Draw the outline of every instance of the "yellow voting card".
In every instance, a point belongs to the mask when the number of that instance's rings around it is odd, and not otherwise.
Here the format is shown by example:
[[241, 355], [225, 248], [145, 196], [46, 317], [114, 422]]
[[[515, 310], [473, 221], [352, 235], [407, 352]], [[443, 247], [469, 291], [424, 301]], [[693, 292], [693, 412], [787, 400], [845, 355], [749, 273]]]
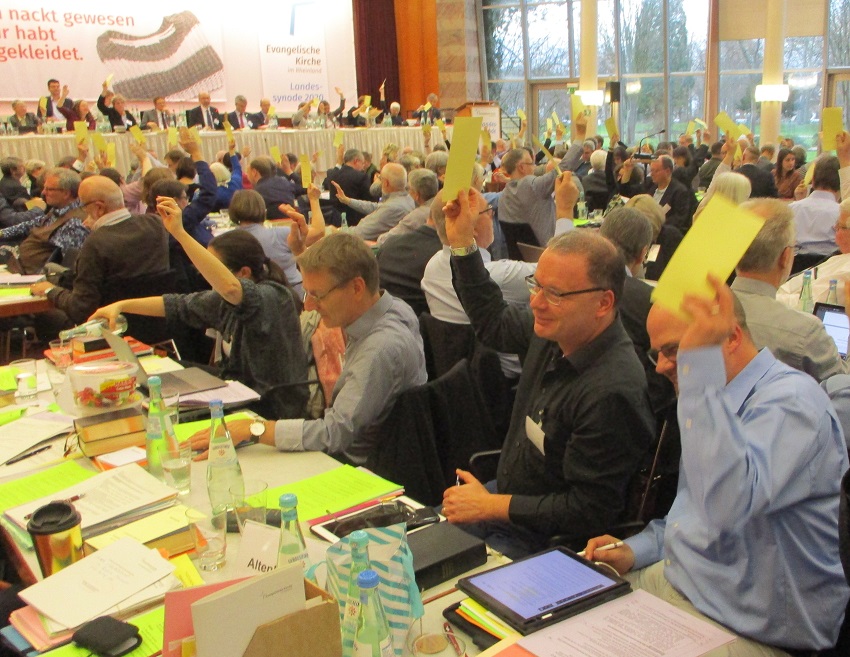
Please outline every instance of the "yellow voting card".
[[685, 133], [687, 135], [693, 135], [695, 131], [695, 125], [696, 127], [695, 121], [692, 120], [688, 122]]
[[455, 200], [460, 189], [468, 189], [471, 185], [473, 168], [476, 156], [483, 117], [458, 117], [455, 121], [448, 162], [445, 177], [443, 192], [443, 199], [444, 203]]
[[[38, 201], [41, 199], [30, 199], [25, 202], [25, 206], [27, 210], [31, 210], [35, 207], [41, 207]], [[16, 388], [16, 384], [8, 389], [13, 390]], [[1, 385], [0, 389], [3, 389]]]
[[199, 130], [199, 127], [196, 125], [188, 129], [189, 134], [192, 140], [200, 145], [201, 142], [201, 138]]
[[302, 184], [306, 189], [312, 183], [312, 171], [311, 162], [309, 156], [304, 154], [300, 154], [298, 159], [300, 164], [301, 172]]
[[106, 154], [107, 152], [107, 165], [110, 167], [115, 167], [117, 162], [116, 144], [113, 142], [109, 142], [111, 143], [107, 143]]
[[517, 115], [520, 120], [525, 121], [527, 117], [526, 116], [525, 111], [522, 109], [517, 109]]
[[276, 145], [272, 145], [269, 150], [270, 156], [274, 161], [276, 166], [279, 166], [281, 161], [282, 157], [279, 147]]
[[751, 132], [749, 127], [744, 124], [737, 124], [738, 133], [738, 137], [747, 137]]
[[578, 93], [571, 93], [571, 100], [572, 120], [574, 121], [581, 114], [585, 112], [586, 108], [581, 98]]
[[169, 149], [178, 147], [178, 133], [177, 128], [173, 127], [167, 127], [167, 144]]
[[372, 103], [372, 97], [369, 95], [365, 96], [364, 97], [364, 104], [363, 102], [364, 107], [370, 107]]
[[700, 128], [704, 130], [708, 127], [706, 123], [702, 120], [698, 118], [695, 118], [694, 121]]
[[114, 77], [114, 73], [109, 73], [111, 74], [108, 74], [105, 80], [105, 85], [106, 83], [107, 88], [110, 88]]
[[41, 109], [42, 113], [46, 112], [47, 105], [48, 101], [48, 99], [45, 95], [45, 97], [41, 97], [39, 100], [39, 108]]
[[88, 132], [88, 126], [87, 122], [83, 121], [74, 121], [75, 140], [78, 145], [86, 143], [89, 137]]
[[107, 151], [107, 143], [105, 139], [102, 134], [94, 131], [91, 135], [92, 141], [96, 149], [100, 152]]
[[274, 106], [270, 106], [268, 111], [268, 115], [271, 116], [276, 116], [276, 110]]
[[738, 134], [737, 126], [731, 118], [726, 112], [721, 112], [715, 117], [714, 122], [723, 133], [728, 133], [733, 139], [737, 138]]
[[551, 132], [553, 129], [553, 120], [550, 118], [546, 118], [546, 128], [547, 132]]
[[333, 144], [334, 148], [338, 148], [339, 146], [343, 144], [344, 134], [342, 130], [336, 130], [334, 135]]
[[426, 112], [427, 112], [431, 109], [432, 105], [430, 102], [426, 102], [426, 103], [423, 107], [423, 111]]
[[134, 138], [140, 145], [145, 146], [146, 144], [146, 139], [144, 135], [138, 125], [134, 125], [129, 128], [130, 133]]
[[556, 111], [554, 109], [551, 115], [551, 116], [553, 120], [556, 125], [562, 125], [562, 123]]
[[233, 139], [233, 131], [232, 127], [228, 121], [224, 121], [224, 128], [226, 136], [228, 142]]
[[618, 134], [618, 131], [615, 119], [612, 117], [610, 117], [605, 120], [605, 125], [608, 136], [610, 137], [615, 134]]
[[707, 280], [707, 274], [712, 273], [722, 281], [726, 280], [756, 236], [765, 221], [761, 217], [732, 203], [719, 194], [715, 194], [706, 206], [675, 252], [660, 278], [652, 296], [654, 301], [674, 313], [687, 319], [680, 307], [685, 294], [693, 294], [709, 298], [714, 294]]
[[430, 136], [433, 127], [430, 123], [425, 122], [420, 125], [424, 136]]
[[813, 177], [816, 165], [817, 160], [813, 160], [807, 167], [803, 182], [803, 184], [807, 186], [811, 184]]
[[379, 115], [382, 111], [381, 109], [376, 107], [373, 107], [369, 109], [368, 113], [369, 117], [373, 119]]
[[836, 136], [844, 131], [843, 122], [843, 108], [839, 107], [831, 107], [823, 109], [822, 120], [822, 145], [824, 150], [835, 150], [837, 147], [836, 140]]
[[552, 161], [553, 157], [552, 153], [542, 144], [536, 136], [532, 135], [532, 141], [535, 147], [543, 151], [548, 161]]
[[438, 119], [434, 121], [434, 125], [441, 131], [445, 129], [445, 124], [443, 120], [442, 119]]

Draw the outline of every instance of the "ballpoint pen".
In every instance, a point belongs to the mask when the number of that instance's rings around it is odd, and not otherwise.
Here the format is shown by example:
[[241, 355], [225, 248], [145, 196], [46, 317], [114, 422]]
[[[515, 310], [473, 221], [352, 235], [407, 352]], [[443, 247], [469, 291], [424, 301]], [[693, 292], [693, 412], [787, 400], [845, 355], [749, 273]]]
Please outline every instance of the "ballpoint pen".
[[[56, 502], [61, 502], [72, 503], [81, 499], [86, 496], [84, 492], [80, 494], [76, 495], [69, 498], [58, 500], [53, 500]], [[33, 512], [24, 516], [24, 520], [29, 520], [33, 516]]]
[[444, 632], [447, 638], [451, 644], [455, 652], [458, 657], [462, 657], [464, 654], [464, 650], [462, 650], [454, 634], [453, 630], [451, 626], [447, 621], [443, 623]]
[[[625, 542], [621, 541], [616, 541], [618, 542], [608, 544], [601, 546], [595, 548], [594, 552], [605, 551], [609, 551], [623, 546]], [[577, 553], [578, 556], [585, 557], [585, 552], [584, 550]]]
[[53, 446], [51, 445], [47, 445], [34, 450], [20, 455], [8, 460], [4, 465], [11, 465], [22, 461], [47, 450]]

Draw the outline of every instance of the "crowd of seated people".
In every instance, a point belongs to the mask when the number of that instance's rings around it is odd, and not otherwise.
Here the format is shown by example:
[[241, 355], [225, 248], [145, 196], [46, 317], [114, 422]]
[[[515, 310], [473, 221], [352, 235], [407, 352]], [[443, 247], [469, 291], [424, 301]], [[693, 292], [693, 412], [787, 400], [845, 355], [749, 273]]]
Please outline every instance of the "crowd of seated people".
[[[624, 546], [594, 554], [654, 593], [675, 589], [683, 604], [736, 632], [742, 646], [756, 644], [770, 655], [833, 644], [848, 595], [837, 557], [837, 534], [815, 530], [837, 514], [838, 482], [848, 460], [837, 417], [817, 383], [845, 370], [819, 325], [782, 305], [796, 306], [800, 281], [789, 277], [796, 251], [824, 258], [830, 278], [850, 275], [850, 206], [850, 134], [839, 134], [837, 155], [814, 159], [811, 185], [805, 185], [793, 151], [725, 137], [714, 142], [706, 131], [648, 147], [645, 160], [615, 134], [608, 140], [589, 135], [585, 117], [577, 117], [571, 143], [559, 128], [546, 136], [546, 152], [525, 146], [524, 136], [482, 145], [469, 190], [447, 204], [441, 195], [449, 154], [426, 140], [424, 151], [387, 143], [371, 176], [364, 152], [339, 145], [335, 166], [304, 181], [295, 156], [237, 152], [234, 142], [210, 165], [187, 130], [180, 133], [180, 147], [161, 156], [135, 145], [133, 172], [113, 171], [83, 146], [63, 167], [45, 168], [40, 174], [12, 153], [2, 153], [0, 237], [26, 272], [39, 272], [47, 261], [75, 253], [67, 284], [35, 284], [32, 292], [50, 299], [66, 325], [94, 316], [113, 320], [119, 312], [163, 317], [169, 326], [216, 330], [226, 347], [218, 363], [221, 372], [254, 387], [263, 397], [264, 431], [257, 439], [282, 451], [321, 450], [355, 466], [365, 464], [378, 443], [375, 433], [401, 394], [426, 382], [425, 351], [417, 316], [425, 310], [445, 323], [471, 326], [479, 343], [498, 351], [514, 400], [494, 480], [481, 481], [464, 469], [445, 497], [444, 515], [513, 558], [544, 548], [554, 537], [589, 554], [618, 538], [608, 531], [629, 516], [631, 486], [652, 457], [659, 435], [673, 435], [685, 474], [674, 503], [655, 509], [656, 521]], [[700, 187], [708, 199], [718, 195], [763, 217], [766, 226], [740, 264], [732, 288], [714, 280], [712, 301], [689, 301], [695, 321], [689, 324], [650, 304], [650, 289], [705, 206], [696, 201]], [[183, 283], [180, 292], [101, 303], [97, 286], [115, 270], [107, 246], [141, 239], [145, 234], [148, 271], [175, 270]], [[318, 410], [308, 410], [309, 362], [321, 356], [304, 332], [305, 320], [338, 337], [334, 368]], [[536, 264], [506, 259], [502, 224], [525, 224], [542, 251]], [[775, 603], [783, 578], [824, 592], [818, 615]], [[241, 97], [227, 122], [257, 130], [269, 125], [271, 107], [250, 116]], [[226, 118], [201, 94], [194, 125], [215, 130]], [[739, 555], [730, 580], [720, 585], [712, 577], [722, 564], [723, 540]], [[316, 111], [329, 126], [345, 121], [342, 93], [339, 108], [302, 106], [304, 122]], [[576, 226], [582, 195], [586, 204], [602, 214], [602, 231]], [[214, 238], [209, 213], [226, 207], [236, 228]], [[60, 117], [79, 110], [57, 88], [45, 106]], [[783, 462], [818, 469], [819, 476], [793, 481]], [[158, 128], [168, 108], [161, 103], [143, 122]], [[40, 185], [45, 207], [20, 207]], [[235, 441], [249, 437], [249, 422], [231, 425]], [[700, 466], [708, 459], [721, 460], [728, 477]], [[427, 121], [440, 118], [434, 102], [417, 110]], [[782, 532], [810, 524], [797, 545]], [[767, 558], [763, 549], [774, 538], [785, 547]], [[350, 113], [355, 123], [365, 116], [361, 99]], [[771, 620], [759, 627], [743, 607]], [[202, 450], [208, 438], [200, 433], [192, 441]], [[399, 112], [381, 101], [392, 123]], [[782, 421], [794, 417], [793, 437]], [[825, 280], [814, 291], [823, 301]], [[263, 225], [286, 218], [289, 225]]]

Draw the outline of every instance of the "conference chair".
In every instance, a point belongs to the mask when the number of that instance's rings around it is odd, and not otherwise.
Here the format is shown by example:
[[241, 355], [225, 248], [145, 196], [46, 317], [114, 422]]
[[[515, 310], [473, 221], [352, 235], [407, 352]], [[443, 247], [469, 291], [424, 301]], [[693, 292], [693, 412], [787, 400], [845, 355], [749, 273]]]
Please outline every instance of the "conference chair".
[[522, 261], [530, 263], [537, 263], [545, 248], [544, 247], [536, 246], [522, 242], [517, 242], [517, 246], [520, 253]]
[[500, 219], [499, 224], [504, 235], [508, 253], [508, 258], [512, 260], [522, 261], [522, 255], [517, 245], [518, 241], [530, 245], [535, 246], [539, 246], [539, 242], [533, 230], [529, 224], [510, 223]]
[[792, 276], [807, 269], [810, 269], [818, 266], [830, 258], [832, 255], [808, 254], [798, 254], [795, 255], [790, 274]]

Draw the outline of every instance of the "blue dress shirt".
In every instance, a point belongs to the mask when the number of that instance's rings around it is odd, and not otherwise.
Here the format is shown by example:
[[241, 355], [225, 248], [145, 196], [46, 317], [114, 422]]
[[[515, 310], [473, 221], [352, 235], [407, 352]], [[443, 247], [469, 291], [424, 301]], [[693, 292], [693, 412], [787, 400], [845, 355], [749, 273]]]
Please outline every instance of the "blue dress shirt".
[[770, 645], [798, 649], [820, 649], [834, 646], [850, 590], [845, 582], [838, 550], [838, 511], [840, 478], [849, 465], [841, 427], [826, 395], [809, 376], [780, 363], [765, 348], [727, 385], [723, 358], [718, 346], [678, 352], [678, 417], [681, 430], [682, 452], [677, 496], [666, 518], [651, 522], [644, 531], [627, 541], [635, 554], [637, 569], [663, 559], [665, 578], [702, 613], [739, 634]]

